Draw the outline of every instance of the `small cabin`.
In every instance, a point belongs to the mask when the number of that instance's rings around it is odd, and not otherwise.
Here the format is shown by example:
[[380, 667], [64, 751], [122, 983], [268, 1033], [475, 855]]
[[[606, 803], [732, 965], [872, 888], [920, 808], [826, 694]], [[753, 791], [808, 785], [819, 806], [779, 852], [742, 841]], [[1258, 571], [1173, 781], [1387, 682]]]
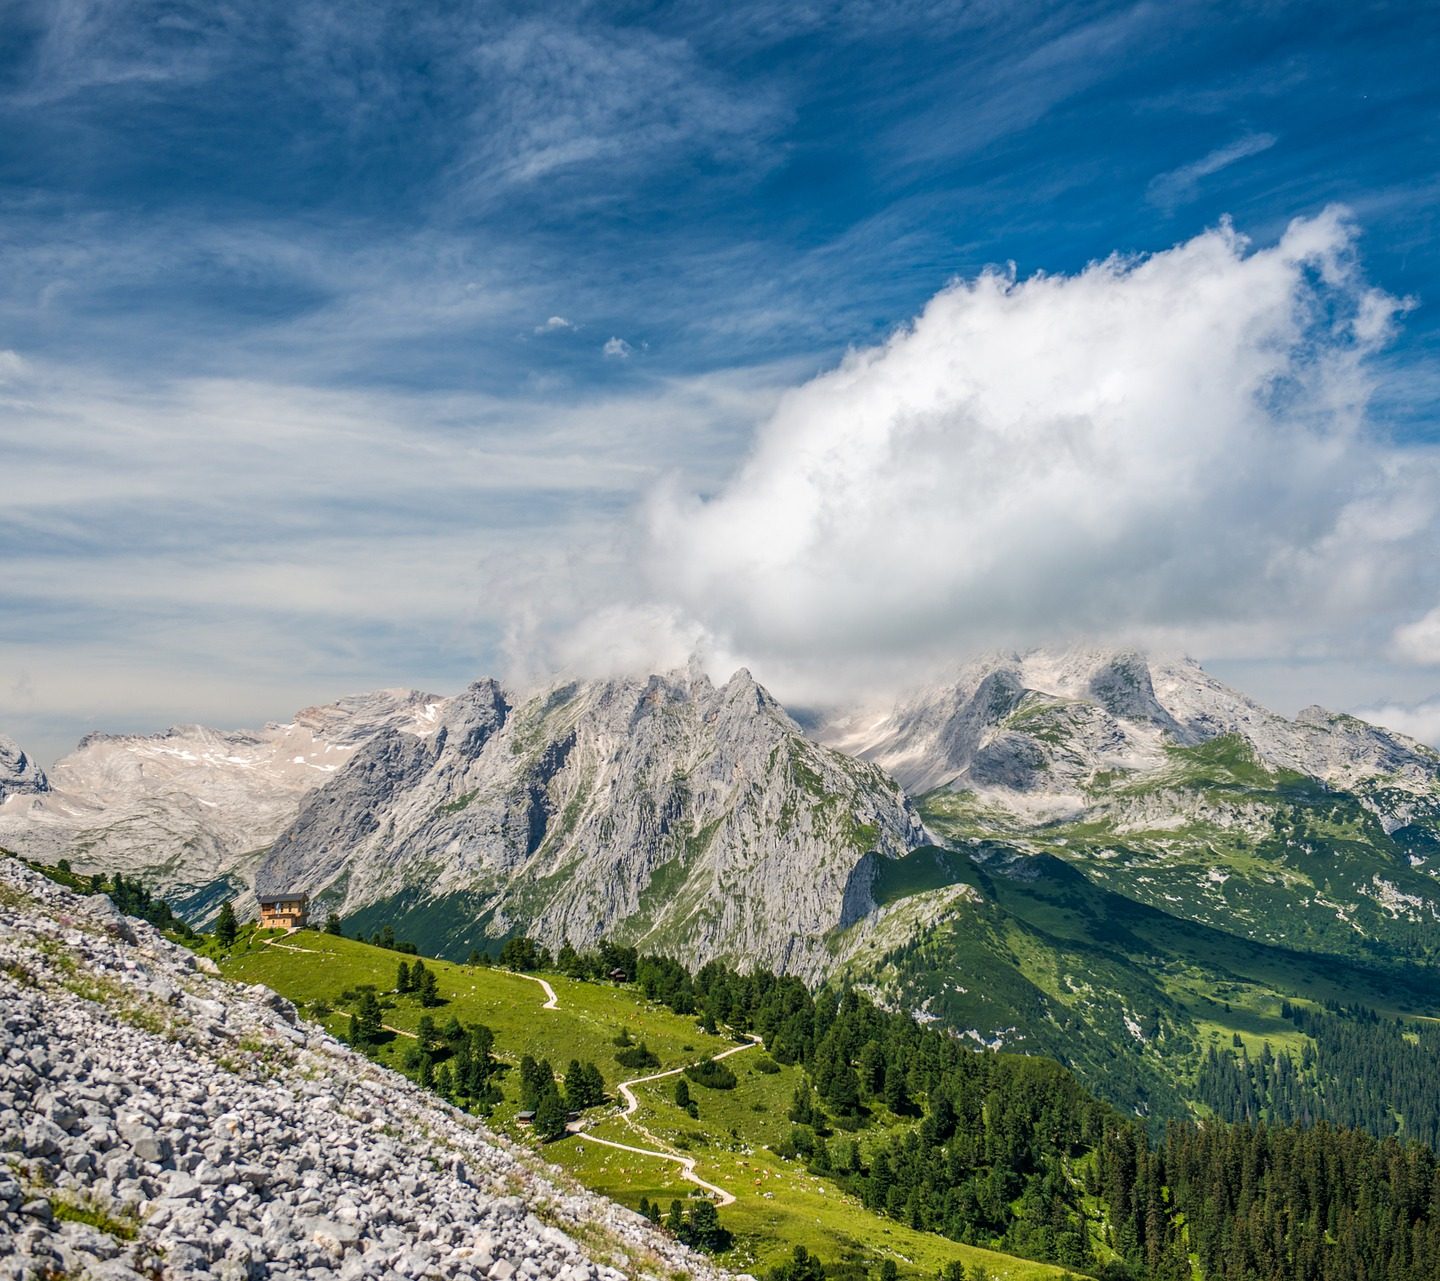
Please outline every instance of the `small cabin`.
[[617, 967], [612, 969], [609, 973], [609, 977], [613, 982], [623, 983], [628, 981], [628, 976], [625, 970]]
[[515, 1118], [518, 1124], [523, 1125], [533, 1125], [536, 1114], [534, 1110], [522, 1110], [517, 1113]]
[[257, 896], [260, 910], [260, 928], [265, 929], [297, 929], [306, 927], [308, 916], [308, 895], [302, 891], [281, 894]]

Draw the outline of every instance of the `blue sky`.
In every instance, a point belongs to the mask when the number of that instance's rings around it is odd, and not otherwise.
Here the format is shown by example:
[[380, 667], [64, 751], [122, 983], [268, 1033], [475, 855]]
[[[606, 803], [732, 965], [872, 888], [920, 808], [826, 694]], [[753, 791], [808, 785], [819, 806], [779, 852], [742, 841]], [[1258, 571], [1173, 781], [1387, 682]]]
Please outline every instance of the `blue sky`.
[[[1161, 252], [1229, 219], [1259, 247], [1276, 243], [1290, 220], [1344, 204], [1368, 284], [1414, 303], [1371, 363], [1377, 382], [1367, 431], [1425, 461], [1440, 434], [1439, 9], [1412, 4], [936, 4], [596, 5], [47, 2], [0, 4], [0, 444], [10, 481], [0, 546], [0, 729], [52, 756], [84, 728], [149, 728], [191, 718], [247, 724], [370, 684], [414, 684], [443, 689], [514, 662], [537, 610], [605, 581], [633, 554], [634, 512], [666, 475], [703, 496], [726, 486], [782, 393], [908, 323], [946, 283], [1012, 261], [1019, 276], [1074, 273], [1107, 255]], [[1316, 631], [1212, 643], [1215, 661], [1278, 703], [1422, 704], [1440, 690], [1434, 666], [1376, 640]], [[1416, 596], [1411, 624], [1440, 600]]]

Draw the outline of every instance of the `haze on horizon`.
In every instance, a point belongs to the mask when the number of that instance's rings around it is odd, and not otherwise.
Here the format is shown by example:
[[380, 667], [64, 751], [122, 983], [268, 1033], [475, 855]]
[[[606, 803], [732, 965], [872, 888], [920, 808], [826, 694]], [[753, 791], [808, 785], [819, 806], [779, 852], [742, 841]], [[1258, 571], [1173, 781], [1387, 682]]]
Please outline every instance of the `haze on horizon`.
[[803, 702], [905, 684], [978, 649], [1088, 640], [1182, 650], [1282, 712], [1316, 701], [1440, 742], [1439, 196], [1440, 16], [1405, 5], [1284, 4], [1233, 17], [1196, 4], [845, 5], [826, 17], [805, 6], [552, 7], [543, 21], [487, 5], [444, 16], [395, 4], [41, 4], [0, 6], [0, 423], [7, 501], [0, 515], [0, 727], [47, 764], [89, 729], [152, 730], [178, 721], [251, 726], [344, 693], [394, 684], [452, 691], [472, 678], [670, 666], [696, 651]]

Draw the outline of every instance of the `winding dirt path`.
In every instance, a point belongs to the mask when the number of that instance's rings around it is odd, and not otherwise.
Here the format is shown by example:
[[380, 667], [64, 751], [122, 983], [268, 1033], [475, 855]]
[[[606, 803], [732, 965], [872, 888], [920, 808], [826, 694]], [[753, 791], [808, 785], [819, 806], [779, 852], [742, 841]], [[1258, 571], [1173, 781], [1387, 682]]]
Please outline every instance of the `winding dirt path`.
[[[720, 1208], [733, 1204], [737, 1197], [724, 1188], [707, 1181], [696, 1172], [696, 1158], [665, 1151], [630, 1145], [599, 1137], [589, 1132], [582, 1121], [567, 1127], [577, 1138], [618, 1150], [674, 1163], [680, 1167], [681, 1177], [712, 1194]], [[640, 1105], [632, 1087], [682, 1074], [688, 1064], [676, 1068], [631, 1079], [617, 1084], [617, 1092], [624, 1101], [618, 1117], [656, 1144], [661, 1141], [632, 1118]], [[547, 998], [540, 1008], [551, 1011], [558, 1009], [558, 996], [548, 980], [532, 975], [507, 970], [514, 975], [538, 983]], [[749, 1041], [711, 1056], [717, 1061], [760, 1045], [760, 1039], [752, 1037]], [[382, 1023], [386, 1031], [414, 1039], [415, 1033]], [[315, 951], [270, 940], [266, 944], [297, 952]]]
[[[630, 1145], [602, 1138], [587, 1131], [581, 1122], [574, 1132], [585, 1141], [592, 1142], [618, 1150], [679, 1164], [682, 1178], [713, 1194], [720, 1208], [733, 1204], [737, 1197], [727, 1190], [700, 1177], [696, 1172], [696, 1158], [659, 1150]], [[640, 1104], [631, 1087], [678, 1075], [686, 1071], [683, 1066], [633, 1079], [617, 1084], [617, 1092], [625, 1102], [618, 1116], [651, 1141], [657, 1144], [661, 1141], [632, 1118]], [[711, 1056], [716, 1061], [755, 1047], [761, 1043], [756, 1037], [745, 1043]]]
[[546, 980], [536, 976], [513, 971], [503, 971], [513, 975], [539, 984], [546, 994], [547, 1000], [541, 1006], [541, 1010], [558, 1010], [558, 998], [551, 984]]
[[695, 1173], [696, 1159], [620, 1143], [602, 1138], [587, 1132], [580, 1132], [577, 1136], [581, 1141], [594, 1143], [622, 1151], [677, 1163], [681, 1168], [680, 1173], [682, 1178], [695, 1184], [714, 1195], [718, 1207], [722, 1208], [731, 1204], [736, 1200], [735, 1195], [717, 1185], [708, 1182]]

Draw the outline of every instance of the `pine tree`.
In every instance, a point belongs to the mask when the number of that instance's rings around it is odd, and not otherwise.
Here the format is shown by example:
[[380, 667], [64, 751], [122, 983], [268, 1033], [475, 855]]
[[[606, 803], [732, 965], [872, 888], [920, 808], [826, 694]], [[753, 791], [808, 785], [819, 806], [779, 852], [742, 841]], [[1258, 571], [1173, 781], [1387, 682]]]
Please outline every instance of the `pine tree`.
[[683, 1237], [688, 1245], [708, 1252], [715, 1253], [728, 1249], [731, 1243], [731, 1234], [722, 1226], [715, 1206], [709, 1200], [696, 1202], [692, 1207]]
[[534, 1129], [543, 1141], [549, 1142], [561, 1137], [566, 1133], [567, 1119], [567, 1112], [558, 1090], [552, 1080], [548, 1088], [539, 1100], [535, 1110]]
[[[406, 994], [412, 990], [413, 982], [412, 975], [409, 965], [403, 960], [398, 963], [395, 987], [396, 994]], [[417, 967], [421, 964], [417, 961]]]
[[685, 1220], [683, 1204], [678, 1198], [671, 1201], [670, 1209], [665, 1222], [665, 1226], [678, 1237], [685, 1231]]
[[343, 930], [342, 919], [337, 912], [331, 912], [327, 917], [324, 929], [325, 933], [336, 936], [343, 937]]
[[372, 1044], [378, 1041], [383, 1030], [382, 1023], [382, 1016], [379, 1004], [373, 991], [367, 989], [361, 996], [356, 1016], [357, 1020], [357, 1044]]
[[222, 947], [229, 948], [234, 945], [238, 931], [238, 926], [232, 903], [229, 899], [222, 904], [217, 916], [214, 931], [215, 937]]

